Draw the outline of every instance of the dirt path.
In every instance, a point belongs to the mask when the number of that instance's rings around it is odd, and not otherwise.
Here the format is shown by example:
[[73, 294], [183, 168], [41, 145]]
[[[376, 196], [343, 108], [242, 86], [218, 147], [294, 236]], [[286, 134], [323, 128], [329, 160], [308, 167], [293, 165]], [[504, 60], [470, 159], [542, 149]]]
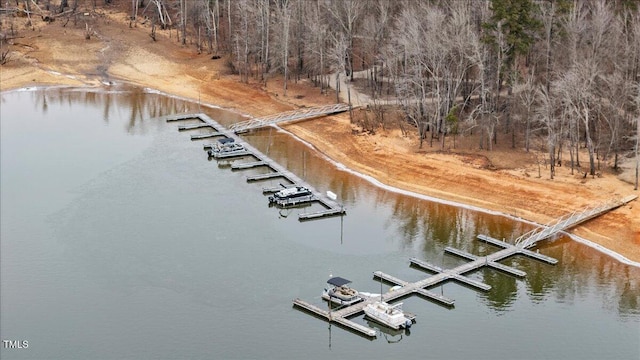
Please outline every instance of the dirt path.
[[[306, 80], [290, 84], [285, 98], [281, 79], [270, 79], [267, 84], [243, 84], [227, 72], [225, 59], [212, 60], [209, 55], [199, 54], [191, 47], [180, 47], [168, 33], [158, 31], [157, 42], [152, 41], [147, 26], [130, 27], [126, 14], [112, 10], [105, 10], [90, 19], [95, 33], [90, 40], [84, 40], [84, 27], [63, 26], [60, 22], [38, 24], [35, 31], [22, 29], [11, 47], [10, 62], [0, 68], [0, 91], [22, 87], [52, 85], [95, 86], [104, 83], [124, 81], [184, 97], [233, 109], [256, 117], [293, 109], [297, 106], [309, 106], [335, 102], [335, 92], [323, 95]], [[545, 223], [556, 217], [585, 206], [635, 193], [631, 184], [621, 181], [614, 175], [606, 173], [600, 178], [593, 179], [571, 174], [568, 168], [559, 168], [555, 181], [549, 180], [544, 167], [540, 178], [530, 155], [519, 151], [497, 150], [493, 152], [480, 152], [470, 145], [463, 145], [454, 152], [441, 153], [428, 148], [420, 149], [416, 136], [402, 136], [398, 130], [380, 131], [373, 135], [361, 133], [351, 124], [346, 114], [320, 120], [288, 125], [288, 130], [312, 144], [324, 154], [356, 171], [372, 176], [385, 184], [418, 193], [498, 211], [540, 223]], [[622, 255], [631, 261], [640, 262], [640, 203], [636, 201], [575, 229], [573, 233]]]

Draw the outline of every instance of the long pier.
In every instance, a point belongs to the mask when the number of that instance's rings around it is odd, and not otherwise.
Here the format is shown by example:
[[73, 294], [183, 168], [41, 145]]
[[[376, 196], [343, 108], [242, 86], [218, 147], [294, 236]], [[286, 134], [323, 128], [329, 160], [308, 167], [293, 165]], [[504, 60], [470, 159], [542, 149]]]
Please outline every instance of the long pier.
[[375, 301], [381, 300], [388, 303], [413, 294], [418, 294], [443, 305], [453, 307], [455, 301], [445, 297], [431, 292], [426, 289], [448, 281], [455, 281], [481, 291], [490, 291], [492, 286], [470, 278], [464, 275], [486, 266], [520, 278], [527, 276], [524, 271], [499, 263], [499, 261], [518, 254], [524, 255], [549, 264], [556, 264], [558, 260], [528, 249], [538, 243], [568, 229], [605, 213], [636, 199], [637, 195], [632, 195], [617, 201], [611, 201], [603, 205], [576, 212], [560, 218], [551, 224], [527, 233], [522, 236], [513, 244], [484, 235], [476, 236], [480, 240], [502, 249], [485, 256], [479, 256], [447, 246], [443, 251], [470, 261], [451, 269], [446, 269], [416, 258], [410, 258], [410, 265], [434, 274], [424, 279], [413, 283], [404, 281], [393, 276], [379, 271], [373, 273], [373, 277], [401, 287], [375, 298], [370, 298], [356, 304], [330, 312], [308, 303], [298, 298], [293, 300], [293, 305], [315, 314], [331, 322], [335, 322], [366, 336], [375, 337], [375, 332], [349, 319], [361, 313], [366, 305]]
[[[226, 128], [205, 114], [201, 113], [196, 113], [192, 114], [177, 114], [164, 117], [165, 121], [169, 122], [185, 120], [200, 120], [203, 124], [180, 126], [180, 131], [210, 127], [214, 131], [210, 133], [192, 135], [190, 140], [195, 140], [219, 137], [231, 138], [237, 143], [243, 145], [247, 151], [228, 155], [230, 156], [220, 155], [219, 158], [226, 158], [248, 156], [254, 157], [257, 161], [244, 163], [235, 163], [231, 165], [232, 170], [239, 170], [248, 169], [260, 166], [270, 168], [270, 172], [246, 177], [247, 182], [261, 181], [280, 177], [285, 179], [293, 186], [302, 186], [310, 190], [313, 195], [313, 201], [322, 205], [326, 209], [315, 212], [298, 214], [299, 220], [311, 220], [329, 216], [344, 215], [345, 211], [344, 207], [340, 204], [318, 191], [306, 182], [245, 141], [237, 134], [235, 130]], [[333, 108], [317, 109], [307, 114], [308, 116], [312, 115], [316, 117], [331, 111], [334, 113], [342, 107], [331, 107]], [[211, 148], [213, 144], [204, 144], [204, 149]], [[294, 115], [289, 114], [286, 118], [289, 118]]]

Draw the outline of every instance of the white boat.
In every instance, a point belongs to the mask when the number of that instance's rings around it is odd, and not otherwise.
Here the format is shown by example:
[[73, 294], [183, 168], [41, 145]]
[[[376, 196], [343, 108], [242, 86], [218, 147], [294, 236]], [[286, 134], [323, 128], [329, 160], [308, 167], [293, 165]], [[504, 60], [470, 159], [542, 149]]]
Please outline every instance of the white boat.
[[308, 189], [304, 187], [300, 186], [293, 186], [295, 187], [286, 188], [275, 193], [269, 197], [269, 203], [284, 207], [296, 205], [310, 202], [315, 200], [315, 197], [312, 192]]
[[389, 327], [393, 329], [410, 328], [415, 317], [414, 315], [405, 314], [402, 309], [402, 302], [392, 305], [382, 301], [377, 301], [372, 303], [367, 304], [364, 308], [365, 315], [372, 320]]
[[349, 287], [348, 285], [352, 281], [339, 277], [332, 277], [326, 283], [330, 285], [325, 288], [322, 294], [322, 298], [333, 303], [344, 306], [352, 305], [363, 300], [363, 298], [359, 295], [358, 291]]
[[231, 138], [225, 138], [220, 140], [212, 146], [208, 153], [210, 157], [220, 158], [229, 157], [247, 154], [247, 151], [243, 145], [235, 142], [235, 140]]

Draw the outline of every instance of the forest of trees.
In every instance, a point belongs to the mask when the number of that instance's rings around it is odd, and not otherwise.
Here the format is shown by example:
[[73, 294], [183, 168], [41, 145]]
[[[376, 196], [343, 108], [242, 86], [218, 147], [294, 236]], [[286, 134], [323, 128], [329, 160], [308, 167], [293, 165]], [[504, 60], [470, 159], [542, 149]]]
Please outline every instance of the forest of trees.
[[[148, 0], [132, 0], [133, 16], [142, 6], [155, 8], [154, 21], [164, 27], [169, 25], [171, 9], [178, 17], [177, 25], [184, 45], [188, 39], [201, 50], [216, 54], [223, 52], [231, 55], [230, 64], [244, 82], [252, 78], [263, 81], [275, 73], [283, 75], [285, 96], [287, 83], [303, 76], [310, 78], [324, 91], [330, 76], [353, 76], [354, 71], [367, 70], [371, 73], [367, 86], [373, 97], [386, 93], [399, 99], [405, 120], [412, 124], [422, 139], [438, 140], [443, 148], [447, 134], [477, 134], [480, 148], [491, 150], [500, 133], [506, 133], [515, 148], [517, 137], [528, 152], [533, 138], [545, 140], [552, 178], [557, 164], [565, 164], [573, 169], [583, 166], [594, 176], [603, 163], [617, 168], [621, 156], [635, 154], [637, 148], [640, 66], [640, 13], [637, 1], [461, 0], [440, 1], [392, 0]], [[579, 158], [581, 148], [587, 148], [588, 159]], [[569, 159], [562, 158], [568, 149]]]
[[151, 21], [154, 40], [156, 28], [175, 32], [180, 43], [216, 57], [227, 56], [229, 65], [242, 81], [266, 81], [275, 74], [284, 76], [284, 95], [289, 82], [308, 77], [323, 92], [327, 91], [330, 77], [353, 79], [354, 71], [368, 71], [366, 88], [373, 100], [383, 96], [397, 99], [404, 121], [432, 146], [446, 147], [446, 136], [475, 135], [480, 148], [490, 151], [499, 139], [530, 152], [533, 140], [546, 147], [551, 179], [558, 164], [594, 175], [604, 166], [617, 168], [622, 157], [635, 157], [637, 163], [640, 103], [640, 2], [632, 0], [215, 0], [130, 0], [131, 21]]

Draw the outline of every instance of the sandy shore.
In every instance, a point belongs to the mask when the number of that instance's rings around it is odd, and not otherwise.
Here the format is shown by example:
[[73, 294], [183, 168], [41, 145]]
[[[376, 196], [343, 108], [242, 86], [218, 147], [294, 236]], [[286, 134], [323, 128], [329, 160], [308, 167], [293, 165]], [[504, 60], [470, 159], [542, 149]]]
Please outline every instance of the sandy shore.
[[[420, 149], [416, 135], [403, 136], [398, 130], [379, 131], [374, 135], [358, 132], [345, 113], [327, 119], [304, 122], [286, 126], [287, 130], [309, 143], [332, 160], [383, 186], [498, 212], [538, 223], [546, 223], [559, 216], [584, 207], [638, 193], [629, 182], [622, 181], [617, 175], [605, 172], [602, 177], [583, 179], [581, 175], [571, 175], [569, 168], [559, 168], [555, 179], [550, 181], [543, 166], [542, 176], [538, 178], [538, 167], [532, 157], [521, 150], [497, 150], [493, 152], [481, 152], [471, 146], [444, 153], [427, 148]], [[301, 106], [309, 106], [335, 102], [335, 94], [324, 95], [305, 80], [289, 84], [287, 96], [283, 94], [282, 79], [270, 79], [266, 85], [257, 83], [243, 84], [226, 70], [225, 59], [213, 60], [206, 54], [197, 54], [193, 47], [182, 47], [167, 33], [159, 33], [156, 43], [148, 36], [150, 30], [143, 26], [129, 28], [125, 13], [102, 11], [92, 18], [94, 33], [90, 40], [84, 40], [84, 27], [63, 27], [61, 23], [37, 24], [36, 31], [22, 28], [10, 47], [10, 61], [0, 68], [0, 91], [24, 87], [57, 85], [96, 86], [106, 82], [127, 82], [183, 97], [212, 104], [255, 116], [267, 115]], [[601, 251], [619, 254], [618, 260], [640, 266], [640, 204], [637, 200], [625, 206], [570, 231]]]

